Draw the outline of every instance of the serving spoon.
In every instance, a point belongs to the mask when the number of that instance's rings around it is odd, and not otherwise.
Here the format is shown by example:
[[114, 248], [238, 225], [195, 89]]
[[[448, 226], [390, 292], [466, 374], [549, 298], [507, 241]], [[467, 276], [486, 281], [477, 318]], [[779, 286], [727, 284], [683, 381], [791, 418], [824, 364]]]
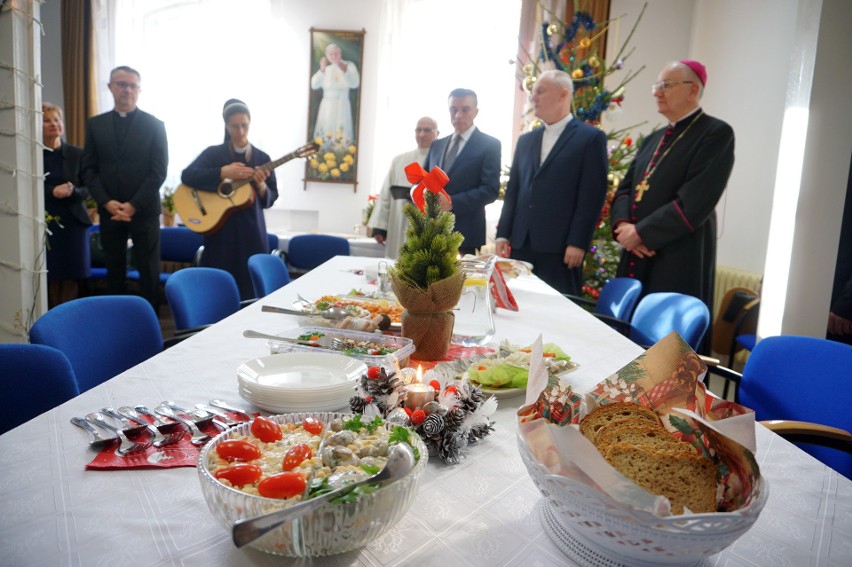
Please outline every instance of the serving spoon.
[[341, 320], [349, 316], [353, 315], [344, 308], [336, 307], [330, 307], [324, 310], [312, 312], [308, 311], [303, 311], [272, 306], [268, 305], [264, 305], [261, 310], [264, 312], [270, 312], [294, 315], [299, 316], [309, 317], [313, 316], [331, 320]]
[[366, 479], [345, 485], [337, 489], [312, 499], [295, 504], [287, 508], [259, 516], [236, 521], [232, 527], [232, 537], [236, 547], [242, 547], [255, 540], [272, 530], [305, 514], [318, 508], [330, 500], [349, 492], [359, 486], [370, 483], [385, 482], [390, 483], [403, 477], [415, 467], [415, 459], [412, 449], [406, 444], [400, 443], [391, 446], [388, 453], [388, 461], [382, 470]]

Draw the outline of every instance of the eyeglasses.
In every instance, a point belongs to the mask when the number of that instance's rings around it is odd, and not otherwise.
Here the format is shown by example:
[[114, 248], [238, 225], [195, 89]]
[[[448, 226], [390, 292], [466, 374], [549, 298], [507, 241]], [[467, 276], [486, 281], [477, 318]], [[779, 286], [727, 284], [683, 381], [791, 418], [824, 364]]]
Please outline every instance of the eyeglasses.
[[140, 85], [135, 83], [130, 83], [123, 81], [117, 81], [110, 84], [117, 86], [120, 90], [128, 89], [135, 91], [140, 90]]
[[430, 133], [436, 130], [434, 129], [436, 128], [422, 128], [418, 127], [414, 129], [416, 133]]
[[652, 86], [652, 93], [654, 92], [661, 91], [666, 92], [673, 86], [677, 84], [693, 84], [693, 81], [682, 81], [664, 80], [654, 83]]

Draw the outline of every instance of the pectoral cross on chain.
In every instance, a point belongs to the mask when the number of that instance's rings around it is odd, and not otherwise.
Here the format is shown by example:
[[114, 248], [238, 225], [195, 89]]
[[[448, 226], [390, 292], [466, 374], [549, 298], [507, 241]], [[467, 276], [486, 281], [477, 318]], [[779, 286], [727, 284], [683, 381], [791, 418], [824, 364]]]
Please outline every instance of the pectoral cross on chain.
[[635, 188], [636, 193], [634, 199], [636, 203], [641, 202], [643, 197], [644, 193], [650, 189], [650, 187], [646, 179], [643, 179]]

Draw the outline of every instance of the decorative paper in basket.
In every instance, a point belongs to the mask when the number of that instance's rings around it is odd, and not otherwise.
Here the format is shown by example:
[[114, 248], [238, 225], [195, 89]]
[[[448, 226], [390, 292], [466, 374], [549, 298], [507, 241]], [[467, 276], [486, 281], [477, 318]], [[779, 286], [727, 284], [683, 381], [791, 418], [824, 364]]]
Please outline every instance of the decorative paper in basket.
[[[523, 407], [517, 412], [524, 432], [533, 432], [532, 422], [541, 418], [562, 425], [569, 423], [576, 424], [587, 413], [599, 405], [616, 402], [632, 402], [650, 407], [658, 413], [666, 427], [682, 440], [690, 443], [706, 456], [716, 459], [724, 489], [720, 511], [734, 511], [749, 502], [751, 491], [760, 474], [752, 452], [754, 448], [754, 415], [752, 410], [731, 402], [719, 400], [707, 393], [701, 380], [706, 372], [706, 365], [677, 334], [673, 332], [613, 375], [602, 381], [586, 395], [584, 403], [572, 407], [579, 407], [570, 416], [570, 421], [564, 418], [566, 413], [557, 402], [566, 397], [575, 401], [579, 397], [568, 390], [555, 397], [552, 384], [544, 389], [535, 403]], [[579, 480], [594, 478], [597, 482], [614, 472], [587, 440], [577, 431], [571, 431], [569, 437], [572, 451], [559, 452], [560, 465], [545, 463], [551, 471], [569, 475], [578, 469], [584, 472]], [[526, 438], [534, 453], [548, 460], [554, 459], [554, 455], [547, 455], [553, 448], [553, 431], [547, 434], [540, 430], [535, 437]], [[579, 445], [587, 446], [591, 451], [579, 451]], [[564, 419], [551, 419], [555, 414]]]
[[472, 358], [480, 355], [494, 353], [494, 349], [487, 347], [467, 347], [455, 344], [451, 344], [449, 349], [445, 357], [439, 360], [429, 360], [431, 361], [411, 359], [408, 366], [414, 368], [421, 366], [424, 372], [434, 367], [439, 363], [448, 361]]

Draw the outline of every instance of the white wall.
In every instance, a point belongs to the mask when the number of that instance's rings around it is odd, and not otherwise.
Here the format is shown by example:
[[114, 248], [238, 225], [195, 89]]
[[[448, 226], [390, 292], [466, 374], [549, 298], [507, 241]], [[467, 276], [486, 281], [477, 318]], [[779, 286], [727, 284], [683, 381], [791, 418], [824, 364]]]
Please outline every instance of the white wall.
[[41, 64], [43, 90], [42, 91], [42, 100], [64, 107], [64, 103], [61, 52], [61, 2], [57, 0], [48, 0], [41, 5], [41, 17], [44, 30], [44, 34], [41, 38], [42, 59]]
[[734, 130], [736, 138], [735, 163], [727, 189], [717, 208], [719, 234], [717, 263], [756, 272], [763, 272], [769, 229], [769, 218], [775, 181], [775, 172], [792, 50], [791, 38], [795, 31], [798, 0], [698, 0], [694, 17], [692, 43], [689, 56], [704, 62], [708, 69], [708, 83], [701, 105], [710, 114], [728, 122]]

